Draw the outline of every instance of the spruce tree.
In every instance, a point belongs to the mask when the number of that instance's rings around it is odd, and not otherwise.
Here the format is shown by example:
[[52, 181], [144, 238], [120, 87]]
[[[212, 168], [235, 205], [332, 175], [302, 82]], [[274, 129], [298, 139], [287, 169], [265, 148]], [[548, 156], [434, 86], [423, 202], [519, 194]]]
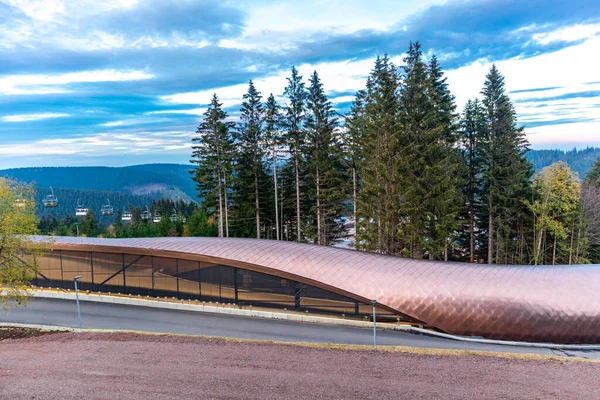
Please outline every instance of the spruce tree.
[[399, 165], [399, 174], [402, 178], [403, 196], [402, 214], [406, 223], [406, 234], [409, 240], [409, 252], [412, 257], [420, 257], [427, 254], [430, 259], [447, 258], [448, 247], [451, 243], [457, 226], [457, 216], [459, 209], [458, 189], [459, 185], [458, 154], [453, 146], [454, 134], [453, 96], [440, 94], [445, 85], [435, 88], [434, 83], [443, 83], [442, 74], [439, 65], [434, 65], [437, 76], [433, 79], [430, 75], [429, 69], [422, 59], [422, 53], [419, 43], [411, 43], [405, 59], [403, 84], [401, 91], [401, 117], [403, 128], [400, 143], [403, 163]]
[[303, 151], [305, 144], [305, 132], [304, 127], [306, 92], [304, 83], [296, 68], [293, 66], [291, 70], [291, 76], [287, 78], [288, 84], [285, 89], [284, 94], [287, 98], [287, 102], [284, 108], [284, 114], [283, 119], [286, 129], [285, 141], [290, 153], [294, 171], [295, 187], [295, 216], [296, 240], [302, 241], [301, 222], [302, 218], [301, 211], [301, 179], [303, 164]]
[[360, 166], [364, 159], [366, 139], [365, 126], [366, 117], [365, 112], [365, 104], [367, 93], [364, 89], [357, 92], [349, 113], [345, 119], [345, 130], [343, 140], [352, 180], [352, 203], [353, 207], [352, 218], [356, 221], [358, 198], [358, 194], [360, 190], [362, 173]]
[[[235, 133], [236, 152], [235, 157], [236, 171], [234, 203], [237, 236], [248, 236], [261, 237], [261, 215], [265, 215], [265, 210], [261, 206], [261, 195], [266, 182], [264, 158], [265, 152], [264, 148], [263, 113], [263, 106], [261, 102], [261, 94], [250, 80], [248, 91], [244, 95], [240, 115], [240, 122]], [[253, 216], [254, 220], [254, 232], [248, 232], [245, 228]]]
[[281, 119], [280, 108], [272, 94], [270, 94], [265, 105], [265, 118], [264, 122], [265, 126], [265, 141], [267, 145], [267, 150], [268, 156], [272, 165], [273, 193], [273, 201], [274, 221], [276, 233], [276, 240], [281, 240], [280, 213], [280, 208], [278, 170], [278, 164], [279, 160], [278, 156], [282, 142], [282, 138], [280, 129], [281, 123]]
[[462, 152], [463, 174], [463, 193], [465, 204], [463, 218], [466, 223], [462, 239], [463, 246], [467, 249], [470, 262], [475, 262], [478, 258], [478, 246], [481, 241], [477, 234], [482, 230], [480, 216], [483, 205], [482, 200], [483, 194], [482, 179], [483, 165], [481, 143], [486, 132], [485, 117], [485, 110], [479, 100], [468, 100], [465, 106], [459, 130], [460, 142]]
[[518, 127], [516, 114], [509, 98], [505, 93], [504, 78], [494, 64], [487, 75], [482, 93], [482, 103], [485, 109], [486, 133], [482, 142], [482, 151], [485, 162], [483, 177], [483, 183], [485, 190], [484, 200], [487, 205], [487, 257], [488, 263], [501, 262], [511, 262], [509, 257], [514, 236], [524, 235], [523, 231], [517, 232], [519, 225], [526, 216], [527, 211], [521, 199], [526, 198], [530, 188], [531, 166], [524, 156], [529, 146], [522, 127]]
[[358, 197], [356, 239], [356, 247], [362, 250], [375, 251], [387, 254], [401, 254], [402, 246], [399, 239], [401, 216], [399, 212], [402, 197], [398, 163], [402, 162], [399, 152], [399, 138], [401, 134], [398, 93], [399, 89], [399, 79], [396, 68], [387, 55], [377, 58], [374, 68], [367, 81], [364, 116], [365, 151], [361, 167], [363, 176], [362, 187]]
[[[197, 136], [192, 139], [192, 147], [193, 151], [191, 163], [198, 166], [191, 171], [199, 193], [199, 198], [203, 200], [204, 205], [212, 212], [216, 212], [218, 220], [218, 237], [228, 236], [227, 197], [227, 175], [230, 174], [229, 167], [231, 160], [232, 142], [231, 131], [235, 124], [227, 120], [227, 114], [223, 109], [215, 93], [204, 115], [204, 119], [197, 129]], [[225, 218], [225, 230], [223, 224]]]
[[311, 75], [306, 105], [307, 111], [306, 125], [307, 143], [307, 165], [309, 185], [309, 197], [312, 204], [311, 213], [315, 223], [308, 225], [313, 227], [312, 240], [319, 244], [329, 245], [335, 237], [339, 235], [341, 228], [339, 220], [344, 208], [343, 202], [345, 198], [345, 180], [343, 168], [343, 157], [339, 140], [336, 130], [338, 122], [332, 105], [325, 94], [322, 84], [316, 71]]

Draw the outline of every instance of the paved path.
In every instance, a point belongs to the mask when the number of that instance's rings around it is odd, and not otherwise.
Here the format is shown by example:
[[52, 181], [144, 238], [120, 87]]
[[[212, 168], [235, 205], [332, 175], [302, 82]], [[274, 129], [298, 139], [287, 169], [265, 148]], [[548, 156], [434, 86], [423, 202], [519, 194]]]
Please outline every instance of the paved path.
[[[287, 321], [240, 317], [186, 311], [168, 310], [147, 307], [91, 302], [81, 302], [83, 328], [131, 330], [151, 332], [189, 334], [278, 341], [359, 344], [368, 345], [373, 343], [372, 330], [361, 328], [310, 324]], [[379, 330], [377, 334], [377, 343], [381, 345], [391, 345], [449, 349], [460, 349], [573, 356], [600, 359], [600, 351], [553, 351], [549, 349], [467, 343], [396, 331]], [[0, 322], [6, 322], [74, 327], [78, 326], [75, 302], [70, 300], [35, 298], [25, 307], [19, 307], [5, 312], [0, 309]]]

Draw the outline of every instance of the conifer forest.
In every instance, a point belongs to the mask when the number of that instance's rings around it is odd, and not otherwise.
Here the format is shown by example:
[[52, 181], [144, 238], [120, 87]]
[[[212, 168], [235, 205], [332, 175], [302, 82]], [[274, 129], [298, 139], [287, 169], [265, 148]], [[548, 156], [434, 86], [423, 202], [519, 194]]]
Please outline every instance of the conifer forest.
[[192, 141], [192, 178], [196, 183], [204, 220], [213, 227], [205, 231], [220, 237], [242, 237], [305, 242], [328, 246], [351, 232], [351, 246], [359, 250], [424, 259], [503, 264], [571, 264], [600, 262], [600, 161], [582, 178], [561, 161], [535, 173], [527, 157], [529, 143], [505, 88], [504, 77], [495, 65], [491, 67], [479, 92], [460, 111], [446, 82], [444, 71], [436, 56], [425, 57], [419, 43], [411, 43], [400, 66], [394, 64], [386, 54], [377, 58], [362, 90], [357, 92], [349, 112], [342, 116], [327, 98], [327, 82], [322, 82], [317, 71], [305, 78], [292, 66], [284, 93], [261, 93], [250, 80], [238, 118], [230, 117], [215, 92]]

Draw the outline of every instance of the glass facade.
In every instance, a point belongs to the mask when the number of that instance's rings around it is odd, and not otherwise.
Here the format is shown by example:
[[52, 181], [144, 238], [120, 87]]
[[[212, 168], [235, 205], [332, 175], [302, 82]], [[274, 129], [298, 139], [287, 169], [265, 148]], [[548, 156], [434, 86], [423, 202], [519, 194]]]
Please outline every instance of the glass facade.
[[[178, 259], [141, 255], [68, 251], [56, 250], [40, 259], [38, 274], [32, 283], [41, 287], [50, 287], [73, 288], [73, 278], [80, 274], [79, 287], [83, 290], [150, 296], [172, 297], [184, 299], [264, 307], [329, 314], [344, 314], [348, 316], [372, 316], [372, 306], [320, 288], [284, 278], [230, 266]], [[386, 310], [377, 308], [378, 320], [395, 320], [401, 317]]]

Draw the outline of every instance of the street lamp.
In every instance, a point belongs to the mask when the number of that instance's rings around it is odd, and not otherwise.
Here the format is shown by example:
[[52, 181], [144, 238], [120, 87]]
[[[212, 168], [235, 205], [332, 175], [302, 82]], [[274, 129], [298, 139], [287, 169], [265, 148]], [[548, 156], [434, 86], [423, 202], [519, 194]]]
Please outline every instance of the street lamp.
[[82, 326], [82, 321], [81, 317], [79, 300], [78, 291], [78, 280], [83, 276], [79, 275], [74, 277], [74, 281], [76, 296], [77, 311], [79, 323], [79, 327], [81, 330]]
[[77, 235], [78, 238], [79, 236], [79, 229], [78, 222], [75, 222], [76, 229]]
[[377, 302], [375, 299], [371, 300], [371, 301], [373, 305], [373, 343], [375, 347], [376, 345], [376, 306]]

